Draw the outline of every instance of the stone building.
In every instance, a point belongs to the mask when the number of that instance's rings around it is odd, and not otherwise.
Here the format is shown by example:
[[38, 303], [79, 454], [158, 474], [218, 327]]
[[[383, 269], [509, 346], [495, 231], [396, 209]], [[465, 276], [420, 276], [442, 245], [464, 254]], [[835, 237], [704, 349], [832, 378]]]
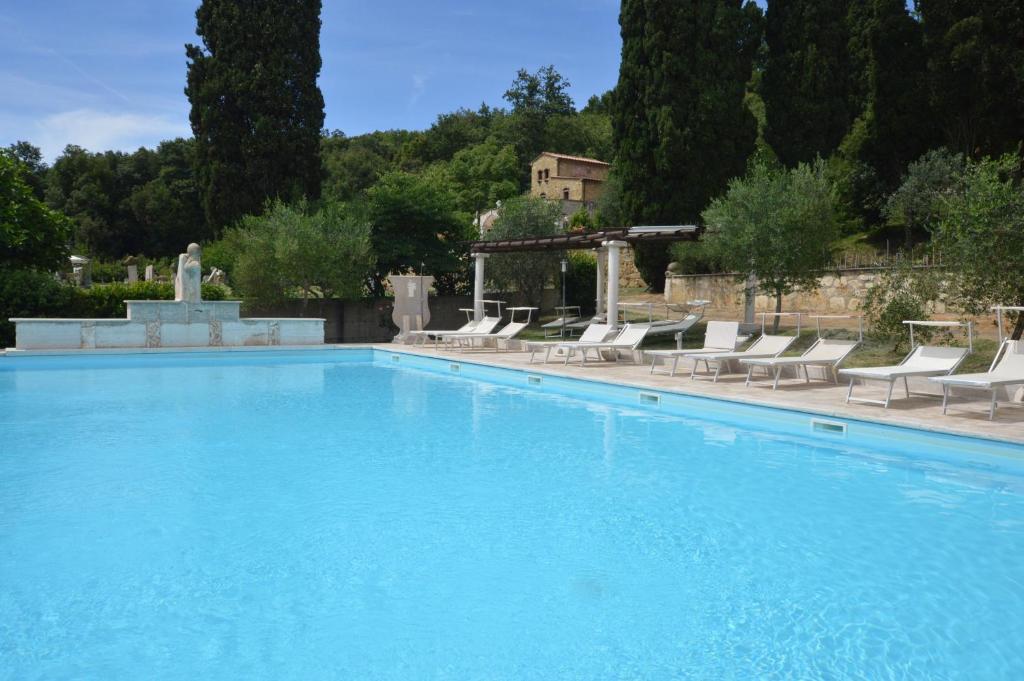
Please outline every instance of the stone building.
[[561, 201], [563, 214], [569, 215], [577, 211], [581, 206], [593, 212], [602, 193], [610, 168], [609, 164], [598, 160], [543, 151], [531, 164], [531, 195], [538, 197]]

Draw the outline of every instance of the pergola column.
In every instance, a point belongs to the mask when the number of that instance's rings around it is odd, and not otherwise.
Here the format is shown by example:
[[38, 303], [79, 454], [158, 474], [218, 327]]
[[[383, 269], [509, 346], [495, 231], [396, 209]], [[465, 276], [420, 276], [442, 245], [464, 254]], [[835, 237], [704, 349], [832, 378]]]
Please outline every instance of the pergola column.
[[471, 254], [475, 261], [474, 296], [474, 321], [480, 322], [484, 316], [484, 302], [485, 261], [489, 254], [483, 253], [474, 253]]
[[608, 255], [607, 298], [607, 322], [613, 328], [617, 328], [621, 248], [628, 246], [625, 241], [605, 241], [601, 245], [607, 249]]
[[605, 296], [605, 279], [607, 263], [607, 249], [601, 248], [596, 250], [597, 265], [596, 270], [596, 304], [595, 315], [600, 315], [604, 312]]

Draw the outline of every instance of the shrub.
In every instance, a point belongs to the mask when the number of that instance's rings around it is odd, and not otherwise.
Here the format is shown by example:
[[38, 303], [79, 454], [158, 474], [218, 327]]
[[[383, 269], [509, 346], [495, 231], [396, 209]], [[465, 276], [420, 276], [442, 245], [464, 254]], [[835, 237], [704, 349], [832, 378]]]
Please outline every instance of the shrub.
[[596, 306], [596, 281], [597, 263], [596, 258], [592, 253], [584, 251], [569, 251], [568, 256], [568, 270], [566, 276], [566, 305], [579, 305], [584, 315], [593, 314]]
[[[72, 289], [74, 293], [69, 310], [61, 316], [99, 318], [120, 318], [125, 316], [127, 311], [124, 300], [174, 300], [174, 284], [169, 282], [152, 282], [140, 281], [129, 284], [120, 282], [93, 286], [87, 289]], [[202, 296], [203, 300], [224, 300], [226, 296], [224, 287], [208, 284], [202, 284]]]
[[[870, 334], [880, 341], [893, 343], [893, 350], [898, 353], [908, 351], [909, 331], [902, 321], [928, 319], [928, 303], [939, 299], [941, 283], [934, 270], [914, 269], [908, 261], [903, 261], [883, 272], [879, 281], [867, 291], [863, 303], [863, 309], [869, 323]], [[932, 337], [931, 329], [923, 327], [915, 330], [916, 337], [924, 342]]]
[[15, 341], [15, 325], [7, 320], [13, 317], [52, 317], [71, 316], [76, 289], [71, 286], [60, 283], [53, 275], [37, 270], [0, 268], [0, 347], [12, 347]]

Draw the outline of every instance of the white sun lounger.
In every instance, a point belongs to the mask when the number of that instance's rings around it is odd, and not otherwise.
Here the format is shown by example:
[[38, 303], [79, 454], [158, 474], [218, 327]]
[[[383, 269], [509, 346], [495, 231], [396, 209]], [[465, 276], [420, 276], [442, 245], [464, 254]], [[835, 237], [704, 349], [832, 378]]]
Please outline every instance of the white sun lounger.
[[575, 356], [577, 349], [580, 353], [582, 366], [586, 364], [588, 352], [594, 350], [597, 359], [601, 359], [606, 353], [612, 355], [615, 361], [618, 361], [620, 351], [625, 351], [631, 354], [635, 362], [637, 357], [637, 351], [648, 331], [648, 325], [626, 324], [618, 335], [613, 340], [596, 343], [586, 343], [564, 344], [560, 346], [566, 350], [565, 365]]
[[481, 335], [491, 334], [500, 322], [500, 317], [485, 317], [470, 331], [430, 331], [426, 332], [428, 336], [434, 339], [436, 349], [441, 342], [448, 344], [451, 337], [458, 336]]
[[751, 385], [754, 368], [764, 368], [769, 374], [775, 372], [771, 390], [776, 390], [783, 370], [788, 367], [794, 368], [798, 377], [802, 367], [807, 384], [811, 380], [808, 368], [812, 366], [825, 368], [835, 381], [839, 382], [836, 372], [838, 366], [859, 346], [859, 341], [818, 338], [800, 357], [778, 357], [754, 359], [744, 357], [739, 361], [748, 367], [746, 385]]
[[425, 345], [427, 340], [430, 338], [450, 333], [467, 333], [471, 332], [478, 326], [479, 322], [470, 320], [459, 329], [449, 330], [414, 330], [407, 332], [407, 338], [413, 338], [413, 344]]
[[511, 322], [497, 332], [485, 334], [474, 333], [449, 335], [445, 337], [446, 342], [453, 343], [457, 346], [460, 352], [470, 348], [487, 348], [492, 342], [495, 353], [501, 348], [508, 349], [509, 341], [514, 338], [528, 326], [529, 322]]
[[525, 345], [530, 354], [529, 362], [533, 363], [536, 354], [541, 351], [545, 351], [543, 363], [549, 362], [552, 350], [569, 346], [600, 343], [606, 340], [613, 332], [609, 324], [594, 324], [588, 325], [577, 341], [528, 341]]
[[[783, 357], [756, 359], [741, 359], [741, 363], [748, 366], [746, 382], [747, 387], [752, 383], [754, 368], [763, 368], [769, 376], [774, 371], [772, 390], [776, 390], [782, 373], [788, 367], [792, 367], [798, 379], [802, 367], [806, 383], [811, 382], [810, 367], [820, 368], [826, 381], [830, 378], [838, 384], [837, 370], [842, 363], [863, 341], [863, 317], [851, 315], [815, 315], [817, 339], [800, 357]], [[858, 341], [825, 338], [822, 334], [821, 319], [858, 319]]]
[[573, 325], [581, 319], [581, 306], [563, 306], [553, 308], [560, 313], [559, 317], [542, 325], [545, 338], [557, 336], [562, 337], [563, 331], [567, 330], [571, 332]]
[[1024, 385], [1024, 341], [1005, 340], [1000, 347], [989, 370], [985, 372], [934, 377], [929, 380], [942, 384], [943, 390], [943, 414], [947, 413], [949, 398], [951, 389], [956, 388], [987, 391], [991, 392], [989, 420], [993, 420], [997, 405], [1000, 389], [1018, 385]]
[[734, 361], [746, 359], [755, 359], [774, 358], [781, 354], [796, 340], [797, 336], [789, 336], [762, 334], [750, 347], [742, 351], [700, 354], [693, 357], [695, 361], [691, 374], [691, 380], [696, 378], [697, 371], [699, 364], [703, 363], [709, 374], [713, 363], [715, 369], [712, 380], [716, 383], [723, 369], [728, 367]]
[[[894, 384], [902, 378], [907, 399], [911, 394], [908, 382], [908, 378], [929, 378], [952, 374], [973, 349], [973, 323], [910, 320], [902, 322], [910, 328], [911, 351], [899, 364], [890, 366], [841, 369], [838, 374], [851, 379], [845, 402], [852, 402], [882, 405], [885, 409], [890, 406]], [[969, 348], [957, 347], [915, 345], [913, 330], [915, 325], [934, 327], [966, 327], [968, 330]], [[886, 398], [882, 400], [852, 397], [856, 379], [888, 383]]]
[[741, 340], [738, 322], [710, 321], [707, 325], [705, 335], [704, 344], [701, 349], [679, 350], [648, 350], [643, 353], [652, 360], [650, 373], [654, 374], [659, 361], [672, 360], [672, 365], [668, 375], [675, 376], [678, 366], [679, 360], [685, 358], [695, 358], [701, 355], [735, 351]]

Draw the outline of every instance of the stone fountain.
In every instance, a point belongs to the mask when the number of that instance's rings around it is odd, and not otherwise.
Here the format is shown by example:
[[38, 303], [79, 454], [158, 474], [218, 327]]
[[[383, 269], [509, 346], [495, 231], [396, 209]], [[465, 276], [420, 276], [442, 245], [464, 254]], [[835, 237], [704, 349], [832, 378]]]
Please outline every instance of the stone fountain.
[[240, 301], [203, 301], [201, 297], [202, 270], [200, 245], [193, 243], [180, 255], [175, 280], [175, 300], [127, 300], [127, 319], [48, 319], [14, 318], [17, 350], [39, 350], [117, 348], [162, 348], [323, 345], [324, 341], [324, 318], [240, 318]]

